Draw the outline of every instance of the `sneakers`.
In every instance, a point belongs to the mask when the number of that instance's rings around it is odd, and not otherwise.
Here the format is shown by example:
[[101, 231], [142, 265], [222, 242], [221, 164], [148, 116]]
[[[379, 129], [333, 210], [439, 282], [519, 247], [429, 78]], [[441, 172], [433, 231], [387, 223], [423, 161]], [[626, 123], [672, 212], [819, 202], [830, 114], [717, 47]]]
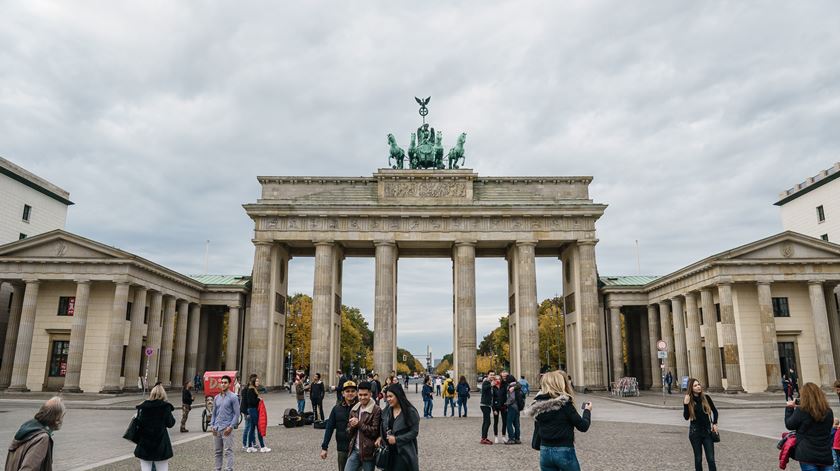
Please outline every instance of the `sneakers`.
[[487, 445], [491, 445], [494, 443], [490, 440], [485, 438], [482, 438], [480, 442], [480, 444]]
[[259, 451], [254, 447], [249, 447], [244, 451], [247, 453], [253, 453]]
[[266, 453], [271, 452], [271, 449], [267, 447], [263, 447], [258, 450], [261, 453]]
[[499, 443], [499, 439], [498, 436], [495, 436], [494, 439], [495, 444], [498, 444]]

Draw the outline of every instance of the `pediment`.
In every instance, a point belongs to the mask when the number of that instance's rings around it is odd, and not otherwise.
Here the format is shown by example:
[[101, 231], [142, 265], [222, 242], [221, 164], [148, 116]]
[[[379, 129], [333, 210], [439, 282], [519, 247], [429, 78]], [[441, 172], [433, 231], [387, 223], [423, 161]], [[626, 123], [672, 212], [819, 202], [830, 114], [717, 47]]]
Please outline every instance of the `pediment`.
[[35, 258], [39, 259], [48, 258], [93, 259], [103, 259], [126, 258], [119, 250], [61, 231], [48, 233], [11, 243], [0, 247], [0, 258]]
[[786, 259], [815, 259], [840, 258], [840, 246], [796, 233], [788, 232], [735, 249], [722, 258], [729, 260], [752, 260], [769, 259], [773, 260]]

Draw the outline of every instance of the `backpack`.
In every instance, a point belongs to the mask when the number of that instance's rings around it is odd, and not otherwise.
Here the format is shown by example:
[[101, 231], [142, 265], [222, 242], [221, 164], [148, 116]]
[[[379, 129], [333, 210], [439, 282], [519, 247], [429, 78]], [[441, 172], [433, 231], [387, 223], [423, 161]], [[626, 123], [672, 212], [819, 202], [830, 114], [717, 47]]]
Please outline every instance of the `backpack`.
[[447, 394], [452, 395], [455, 393], [455, 388], [452, 382], [449, 382], [448, 386], [447, 387]]
[[525, 402], [524, 395], [520, 392], [522, 391], [515, 391], [516, 402], [518, 410], [521, 411], [525, 408]]

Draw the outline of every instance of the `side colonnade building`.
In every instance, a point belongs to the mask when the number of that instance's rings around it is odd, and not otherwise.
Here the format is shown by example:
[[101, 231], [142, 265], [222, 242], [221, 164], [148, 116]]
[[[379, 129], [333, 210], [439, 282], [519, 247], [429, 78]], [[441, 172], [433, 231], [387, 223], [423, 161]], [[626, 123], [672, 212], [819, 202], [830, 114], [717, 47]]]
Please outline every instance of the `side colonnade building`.
[[[60, 390], [66, 392], [114, 393], [137, 390], [142, 376], [151, 384], [159, 381], [168, 387], [181, 387], [183, 383], [206, 370], [237, 369], [242, 366], [245, 331], [241, 327], [247, 319], [250, 277], [218, 276], [186, 276], [124, 251], [60, 230], [56, 230], [0, 246], [0, 283], [13, 291], [7, 303], [0, 307], [0, 315], [9, 318], [0, 361], [0, 389], [11, 391]], [[221, 343], [226, 331], [226, 344]]]
[[[610, 381], [627, 376], [637, 377], [642, 387], [661, 388], [663, 371], [671, 371], [676, 381], [684, 377], [696, 377], [712, 391], [739, 392], [780, 391], [782, 375], [794, 369], [801, 383], [812, 382], [828, 389], [840, 375], [840, 319], [835, 289], [840, 282], [840, 245], [788, 231], [709, 257], [663, 277], [600, 277], [600, 291], [609, 338]], [[656, 346], [658, 340], [665, 340], [667, 355], [662, 369]]]

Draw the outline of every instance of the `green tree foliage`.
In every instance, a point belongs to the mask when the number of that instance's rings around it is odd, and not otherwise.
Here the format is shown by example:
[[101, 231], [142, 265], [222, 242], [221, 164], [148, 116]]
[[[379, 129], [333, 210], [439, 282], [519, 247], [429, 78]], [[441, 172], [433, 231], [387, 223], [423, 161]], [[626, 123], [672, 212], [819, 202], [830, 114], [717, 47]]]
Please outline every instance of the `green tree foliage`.
[[[440, 362], [435, 370], [435, 374], [441, 375], [445, 374], [448, 370], [453, 369], [450, 359], [445, 358]], [[451, 355], [448, 356], [451, 358]]]
[[[409, 351], [398, 347], [397, 350], [397, 356], [398, 364], [404, 364], [407, 370], [411, 372], [411, 373], [415, 372], [422, 373], [425, 369], [425, 365], [421, 362], [416, 359]], [[405, 361], [402, 359], [405, 358]]]

